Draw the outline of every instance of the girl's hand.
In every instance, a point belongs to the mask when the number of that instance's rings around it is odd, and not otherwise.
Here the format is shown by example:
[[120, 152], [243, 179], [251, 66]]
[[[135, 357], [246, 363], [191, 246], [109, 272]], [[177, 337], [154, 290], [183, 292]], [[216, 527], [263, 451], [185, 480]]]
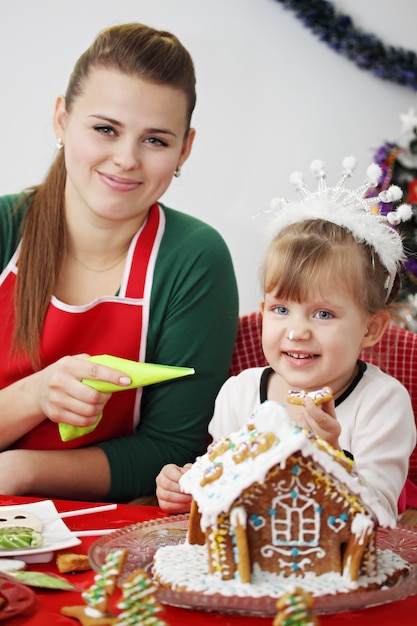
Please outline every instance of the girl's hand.
[[304, 407], [299, 416], [297, 423], [301, 426], [305, 426], [317, 436], [328, 442], [336, 449], [340, 449], [339, 439], [341, 428], [336, 416], [335, 407], [333, 398], [327, 402], [317, 406], [311, 398], [307, 396], [304, 399]]
[[119, 385], [130, 385], [130, 379], [120, 372], [88, 360], [88, 354], [79, 354], [81, 355], [63, 357], [37, 374], [36, 389], [38, 398], [37, 399], [41, 412], [52, 421], [57, 423], [62, 422], [76, 426], [83, 427], [93, 425], [112, 394], [99, 392], [80, 381], [85, 378], [109, 382]]
[[170, 513], [178, 513], [190, 511], [191, 495], [182, 493], [179, 486], [179, 481], [182, 475], [191, 468], [191, 462], [181, 467], [174, 464], [168, 464], [163, 467], [156, 479], [156, 483], [157, 487], [156, 492], [160, 508]]

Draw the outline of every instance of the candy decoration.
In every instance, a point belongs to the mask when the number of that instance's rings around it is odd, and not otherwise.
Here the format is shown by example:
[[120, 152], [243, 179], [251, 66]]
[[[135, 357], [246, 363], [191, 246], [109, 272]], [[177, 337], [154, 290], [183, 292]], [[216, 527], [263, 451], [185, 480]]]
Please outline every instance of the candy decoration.
[[296, 587], [293, 592], [288, 592], [278, 600], [276, 604], [278, 613], [273, 622], [273, 626], [317, 626], [319, 622], [312, 609], [313, 605], [313, 600], [312, 595], [304, 591], [300, 588]]
[[33, 529], [19, 526], [9, 527], [0, 528], [0, 549], [5, 550], [25, 549], [30, 548], [36, 548], [42, 546], [43, 542], [43, 538], [41, 533]]

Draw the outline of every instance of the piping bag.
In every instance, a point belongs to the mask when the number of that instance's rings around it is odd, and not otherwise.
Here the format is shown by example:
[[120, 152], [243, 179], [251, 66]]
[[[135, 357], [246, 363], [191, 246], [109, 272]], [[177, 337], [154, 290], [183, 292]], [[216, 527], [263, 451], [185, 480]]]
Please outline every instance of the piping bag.
[[[119, 371], [131, 378], [131, 384], [127, 386], [121, 386], [111, 383], [103, 381], [90, 379], [82, 379], [83, 383], [101, 392], [110, 393], [131, 389], [169, 380], [191, 375], [196, 371], [192, 368], [145, 363], [133, 361], [109, 355], [90, 356], [88, 360], [98, 363]], [[93, 431], [101, 420], [102, 414], [101, 414], [94, 425], [86, 427], [78, 427], [63, 423], [58, 423], [59, 431], [62, 441], [69, 441]]]

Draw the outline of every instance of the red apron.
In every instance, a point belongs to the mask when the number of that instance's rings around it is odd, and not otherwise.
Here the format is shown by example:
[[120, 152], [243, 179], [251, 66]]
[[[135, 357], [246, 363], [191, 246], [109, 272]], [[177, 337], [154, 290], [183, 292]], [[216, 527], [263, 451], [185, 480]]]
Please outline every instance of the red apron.
[[[165, 216], [159, 205], [154, 204], [144, 224], [132, 240], [127, 256], [119, 296], [99, 298], [86, 305], [80, 306], [67, 305], [53, 296], [47, 312], [40, 344], [42, 367], [46, 367], [65, 355], [83, 353], [92, 355], [107, 354], [139, 361], [145, 360], [150, 300], [155, 263], [165, 226]], [[81, 447], [112, 438], [132, 433], [139, 421], [142, 388], [114, 393], [106, 405], [102, 420], [93, 432], [68, 442], [62, 442], [56, 424], [46, 419], [30, 432], [15, 443], [13, 448], [52, 449]], [[11, 359], [7, 358], [14, 327], [13, 298], [20, 246], [0, 277], [0, 309], [3, 313], [3, 323], [0, 329], [0, 388], [4, 388], [17, 380], [33, 373], [33, 369], [28, 358]]]

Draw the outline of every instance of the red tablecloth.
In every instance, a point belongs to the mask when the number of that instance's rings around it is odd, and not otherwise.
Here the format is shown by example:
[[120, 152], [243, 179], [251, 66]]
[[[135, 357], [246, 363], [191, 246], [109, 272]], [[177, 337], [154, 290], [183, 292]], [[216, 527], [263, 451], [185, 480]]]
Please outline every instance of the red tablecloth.
[[[417, 588], [416, 594], [405, 600], [352, 612], [318, 616], [321, 626], [367, 625], [390, 626], [415, 626], [417, 622]], [[36, 589], [37, 601], [31, 614], [12, 618], [9, 623], [15, 626], [77, 626], [79, 622], [61, 615], [60, 608], [64, 606], [83, 604], [79, 592]], [[157, 507], [148, 506], [118, 505], [116, 509], [99, 513], [66, 518], [65, 522], [71, 530], [84, 530], [102, 528], [120, 528], [141, 521], [163, 517], [167, 515]], [[241, 616], [199, 612], [167, 606], [161, 617], [171, 626], [271, 626], [273, 619], [268, 617]], [[89, 571], [65, 576], [70, 582], [84, 589], [92, 584], [95, 572]], [[92, 503], [58, 500], [53, 500], [59, 512], [99, 505], [99, 503]], [[54, 558], [50, 563], [30, 564], [28, 569], [58, 574]], [[0, 505], [4, 506], [34, 501], [36, 499], [0, 496]], [[72, 552], [87, 553], [90, 546], [96, 539], [95, 537], [84, 537], [81, 544], [69, 550]]]

